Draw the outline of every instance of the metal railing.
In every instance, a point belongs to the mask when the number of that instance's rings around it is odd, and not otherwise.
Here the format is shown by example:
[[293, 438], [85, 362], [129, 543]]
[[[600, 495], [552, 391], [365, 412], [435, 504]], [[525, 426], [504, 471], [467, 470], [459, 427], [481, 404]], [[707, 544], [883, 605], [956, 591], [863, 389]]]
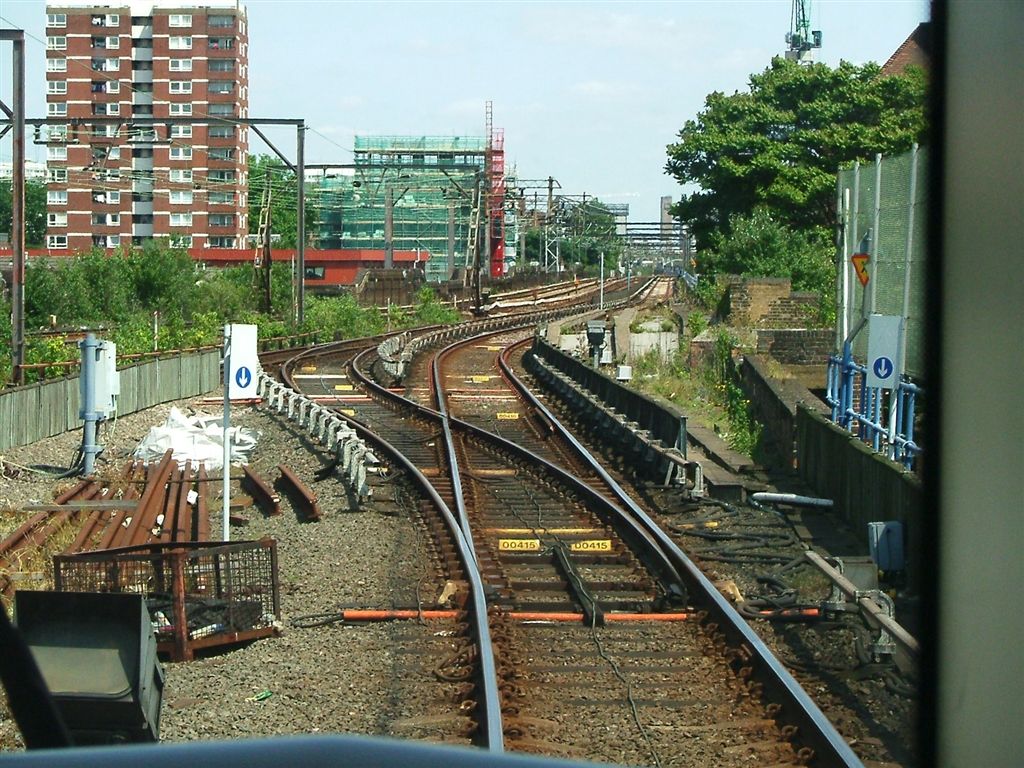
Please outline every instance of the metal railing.
[[867, 386], [867, 369], [848, 356], [832, 355], [828, 362], [826, 401], [831, 408], [832, 421], [857, 436], [875, 450], [902, 464], [908, 469], [913, 469], [915, 458], [921, 454], [921, 448], [914, 440], [916, 397], [923, 390], [902, 376], [898, 387], [886, 396], [884, 388]]

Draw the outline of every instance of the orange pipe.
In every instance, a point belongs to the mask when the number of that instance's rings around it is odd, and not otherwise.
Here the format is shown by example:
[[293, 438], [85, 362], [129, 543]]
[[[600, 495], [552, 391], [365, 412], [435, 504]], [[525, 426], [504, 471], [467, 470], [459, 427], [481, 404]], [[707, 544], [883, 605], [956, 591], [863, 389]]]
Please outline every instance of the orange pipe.
[[[425, 610], [421, 611], [406, 609], [346, 609], [341, 612], [342, 621], [379, 621], [413, 619], [457, 619], [464, 612], [452, 610]], [[633, 622], [656, 621], [667, 622], [684, 621], [691, 617], [684, 613], [612, 613], [603, 615], [606, 622]], [[585, 619], [582, 613], [561, 612], [511, 612], [503, 615], [518, 621], [581, 622]]]

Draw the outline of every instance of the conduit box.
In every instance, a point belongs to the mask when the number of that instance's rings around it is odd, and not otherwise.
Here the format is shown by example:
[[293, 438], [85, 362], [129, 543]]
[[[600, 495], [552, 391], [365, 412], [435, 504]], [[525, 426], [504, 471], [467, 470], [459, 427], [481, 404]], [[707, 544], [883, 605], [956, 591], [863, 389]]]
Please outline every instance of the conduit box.
[[881, 571], [903, 571], [905, 567], [904, 557], [903, 526], [899, 521], [887, 521], [883, 522], [868, 522], [869, 549], [871, 557]]

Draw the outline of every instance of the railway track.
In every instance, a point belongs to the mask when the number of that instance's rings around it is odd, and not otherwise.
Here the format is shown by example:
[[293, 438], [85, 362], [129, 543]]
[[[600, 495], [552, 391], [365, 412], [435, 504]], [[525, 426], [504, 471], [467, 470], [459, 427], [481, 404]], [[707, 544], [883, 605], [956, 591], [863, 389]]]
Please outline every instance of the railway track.
[[[466, 681], [460, 705], [474, 725], [473, 740], [483, 746], [636, 763], [686, 762], [713, 757], [720, 764], [810, 762], [823, 765], [857, 765], [857, 759], [813, 704], [697, 569], [631, 500], [595, 467], [580, 469], [580, 449], [569, 440], [556, 449], [551, 416], [520, 400], [497, 372], [481, 372], [481, 357], [493, 360], [509, 339], [492, 335], [454, 344], [430, 355], [430, 386], [411, 380], [408, 393], [392, 392], [372, 381], [373, 349], [346, 358], [320, 357], [321, 377], [343, 377], [367, 396], [348, 416], [370, 440], [382, 435], [389, 454], [418, 485], [424, 497], [419, 506], [449, 583], [457, 585], [465, 652], [452, 674]], [[585, 475], [578, 479], [562, 462]], [[484, 428], [497, 426], [504, 438]]]

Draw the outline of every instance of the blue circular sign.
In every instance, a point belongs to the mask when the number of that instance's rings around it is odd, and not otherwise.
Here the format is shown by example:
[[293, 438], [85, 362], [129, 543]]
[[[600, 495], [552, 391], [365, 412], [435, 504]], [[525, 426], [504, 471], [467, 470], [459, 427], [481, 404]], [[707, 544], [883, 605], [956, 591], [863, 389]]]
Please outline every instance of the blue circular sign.
[[885, 379], [891, 376], [894, 371], [895, 366], [890, 358], [882, 356], [874, 360], [873, 371], [876, 376], [881, 379]]
[[238, 385], [240, 387], [244, 389], [249, 385], [252, 380], [252, 375], [250, 370], [244, 366], [240, 366], [237, 370], [235, 376], [235, 381]]

